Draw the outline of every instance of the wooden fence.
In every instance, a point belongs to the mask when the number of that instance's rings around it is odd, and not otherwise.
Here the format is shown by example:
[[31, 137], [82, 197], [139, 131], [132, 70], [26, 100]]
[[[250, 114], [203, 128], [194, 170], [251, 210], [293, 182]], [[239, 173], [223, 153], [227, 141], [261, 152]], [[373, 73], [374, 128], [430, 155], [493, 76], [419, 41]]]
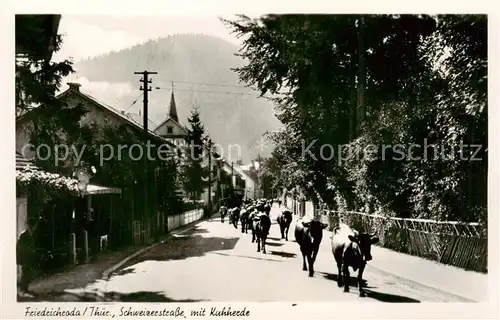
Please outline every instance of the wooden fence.
[[189, 211], [176, 215], [168, 216], [168, 231], [170, 231], [177, 228], [196, 221], [202, 218], [204, 213], [204, 209], [196, 209], [194, 210]]
[[[193, 222], [197, 221], [203, 217], [204, 211], [203, 209], [195, 209], [175, 215], [167, 216], [168, 222], [167, 226], [169, 232], [173, 230]], [[141, 220], [137, 220], [132, 223], [132, 236], [134, 243], [139, 244], [144, 238], [144, 231], [141, 225]], [[163, 224], [163, 221], [158, 222]]]
[[379, 245], [392, 250], [436, 261], [441, 263], [479, 272], [487, 273], [487, 232], [486, 228], [477, 223], [464, 223], [452, 221], [440, 221], [417, 219], [406, 219], [354, 212], [325, 211], [321, 218], [323, 222], [327, 222], [331, 231], [340, 221], [362, 232], [376, 232], [380, 239]]

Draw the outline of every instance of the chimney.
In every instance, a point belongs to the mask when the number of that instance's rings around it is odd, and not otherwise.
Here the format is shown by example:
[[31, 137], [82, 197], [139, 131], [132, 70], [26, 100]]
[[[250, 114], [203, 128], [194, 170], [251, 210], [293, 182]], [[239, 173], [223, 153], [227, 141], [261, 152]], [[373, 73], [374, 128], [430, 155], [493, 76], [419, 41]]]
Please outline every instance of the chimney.
[[80, 90], [81, 84], [77, 83], [69, 82], [66, 84], [70, 87], [69, 88], [75, 91], [80, 92]]

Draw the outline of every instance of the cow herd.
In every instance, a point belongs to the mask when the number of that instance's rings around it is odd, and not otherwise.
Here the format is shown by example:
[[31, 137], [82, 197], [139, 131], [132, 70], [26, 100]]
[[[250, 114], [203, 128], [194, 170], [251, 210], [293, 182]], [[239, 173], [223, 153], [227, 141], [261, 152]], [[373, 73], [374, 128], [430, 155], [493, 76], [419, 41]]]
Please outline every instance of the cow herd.
[[[360, 297], [365, 297], [364, 284], [362, 277], [367, 262], [371, 260], [371, 246], [380, 240], [375, 234], [359, 232], [343, 223], [333, 229], [331, 237], [331, 247], [338, 271], [337, 283], [339, 287], [344, 287], [344, 292], [349, 292], [349, 282], [350, 276], [349, 267], [358, 272], [356, 281]], [[240, 207], [230, 208], [220, 207], [221, 220], [224, 224], [225, 217], [229, 215], [229, 222], [237, 230], [239, 221], [241, 227], [241, 233], [248, 233], [249, 229], [252, 234], [252, 243], [257, 243], [257, 252], [266, 253], [266, 242], [271, 226], [270, 212], [273, 200], [260, 199], [255, 201], [248, 201]], [[329, 225], [308, 217], [303, 217], [296, 220], [294, 234], [302, 256], [302, 270], [307, 271], [310, 278], [314, 276], [314, 266], [323, 236], [323, 231]], [[278, 213], [276, 220], [279, 226], [282, 239], [288, 240], [288, 234], [293, 218], [292, 212], [285, 208]]]
[[220, 211], [221, 215], [221, 222], [224, 224], [225, 216], [229, 214], [229, 223], [233, 225], [236, 230], [238, 227], [238, 222], [241, 224], [241, 233], [246, 233], [250, 230], [252, 234], [252, 243], [257, 243], [257, 252], [261, 252], [266, 253], [266, 241], [271, 225], [270, 213], [272, 204], [272, 200], [261, 199], [257, 201], [248, 201], [240, 207], [236, 207], [229, 209], [222, 207]]

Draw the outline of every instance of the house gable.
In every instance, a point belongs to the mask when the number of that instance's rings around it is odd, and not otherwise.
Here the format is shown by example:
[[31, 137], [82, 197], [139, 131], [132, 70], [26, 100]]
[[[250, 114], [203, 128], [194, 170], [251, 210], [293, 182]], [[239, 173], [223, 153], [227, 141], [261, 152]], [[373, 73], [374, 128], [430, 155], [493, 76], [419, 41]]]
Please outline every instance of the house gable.
[[187, 136], [188, 132], [186, 128], [185, 128], [179, 123], [173, 119], [172, 118], [168, 118], [154, 130], [155, 133], [163, 137], [181, 138]]

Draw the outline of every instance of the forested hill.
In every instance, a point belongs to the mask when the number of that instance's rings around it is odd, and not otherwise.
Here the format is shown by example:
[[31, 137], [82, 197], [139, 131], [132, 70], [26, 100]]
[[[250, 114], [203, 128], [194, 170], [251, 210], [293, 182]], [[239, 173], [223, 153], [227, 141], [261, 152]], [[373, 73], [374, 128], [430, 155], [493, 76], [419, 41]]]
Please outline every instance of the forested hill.
[[[141, 76], [133, 73], [145, 70], [159, 72], [151, 77], [153, 90], [149, 95], [150, 106], [149, 117], [154, 123], [159, 124], [166, 118], [171, 95], [172, 81], [174, 81], [174, 91], [180, 122], [185, 125], [193, 104], [199, 104], [200, 114], [206, 130], [215, 141], [225, 147], [230, 144], [237, 144], [241, 146], [243, 161], [249, 161], [259, 152], [263, 155], [267, 155], [271, 149], [260, 150], [256, 147], [257, 141], [266, 130], [275, 130], [279, 125], [279, 121], [275, 118], [272, 104], [264, 99], [259, 99], [257, 93], [239, 83], [236, 74], [230, 69], [242, 65], [244, 60], [234, 55], [238, 50], [237, 46], [218, 38], [204, 35], [180, 34], [162, 38], [119, 51], [77, 62], [74, 67], [80, 77], [93, 82], [121, 83], [121, 87], [130, 88], [118, 94], [101, 90], [97, 93], [87, 92], [116, 108], [137, 114], [142, 107], [142, 97], [138, 99]], [[86, 92], [85, 85], [81, 89]]]

